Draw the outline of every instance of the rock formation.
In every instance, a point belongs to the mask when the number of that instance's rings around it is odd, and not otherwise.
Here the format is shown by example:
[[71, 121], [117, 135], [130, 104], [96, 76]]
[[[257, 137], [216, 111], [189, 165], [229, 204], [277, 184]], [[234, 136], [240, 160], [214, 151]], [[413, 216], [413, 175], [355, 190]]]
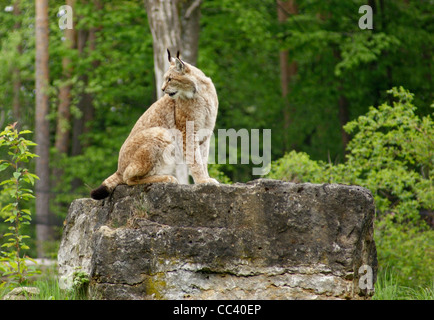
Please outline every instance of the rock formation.
[[120, 185], [107, 200], [78, 199], [72, 203], [66, 220], [58, 258], [62, 287], [71, 287], [74, 273], [83, 272], [89, 275], [89, 289], [94, 297], [102, 299], [364, 299], [373, 293], [372, 286], [376, 279], [377, 261], [373, 234], [374, 204], [372, 194], [362, 187], [331, 184], [318, 185], [306, 183], [298, 184], [274, 180], [260, 179], [245, 184], [223, 185], [193, 185], [157, 184], [131, 187]]

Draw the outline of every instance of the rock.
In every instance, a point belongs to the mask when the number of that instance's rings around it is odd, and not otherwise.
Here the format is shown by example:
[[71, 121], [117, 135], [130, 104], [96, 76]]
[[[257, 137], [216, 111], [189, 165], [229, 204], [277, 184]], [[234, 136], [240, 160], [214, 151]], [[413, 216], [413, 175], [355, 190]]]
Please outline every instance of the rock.
[[40, 294], [40, 290], [38, 288], [34, 287], [17, 287], [12, 290], [7, 294], [3, 297], [3, 300], [26, 300], [31, 297]]
[[[105, 200], [79, 199], [72, 202], [66, 221], [58, 255], [59, 271], [62, 287], [70, 287], [74, 271], [78, 268], [90, 276], [90, 290], [100, 299], [364, 299], [373, 293], [372, 286], [376, 279], [377, 259], [373, 236], [374, 202], [370, 191], [361, 187], [332, 184], [317, 185], [308, 183], [298, 184], [274, 180], [260, 179], [245, 184], [223, 185], [192, 185], [158, 184], [129, 187], [124, 185], [118, 186], [112, 195]], [[370, 273], [359, 272], [360, 266], [370, 269]]]

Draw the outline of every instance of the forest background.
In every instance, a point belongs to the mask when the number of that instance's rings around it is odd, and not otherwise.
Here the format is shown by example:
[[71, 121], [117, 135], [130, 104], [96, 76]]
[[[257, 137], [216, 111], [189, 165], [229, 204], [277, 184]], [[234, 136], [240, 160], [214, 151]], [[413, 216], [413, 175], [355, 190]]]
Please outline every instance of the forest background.
[[[372, 190], [377, 204], [376, 238], [380, 268], [388, 270], [406, 286], [434, 287], [433, 186], [433, 131], [432, 127], [434, 19], [432, 1], [389, 0], [329, 0], [188, 0], [166, 1], [170, 15], [160, 24], [152, 9], [159, 1], [82, 0], [56, 1], [0, 0], [0, 128], [16, 122], [20, 130], [32, 130], [38, 146], [34, 151], [41, 157], [27, 165], [40, 178], [35, 188], [36, 201], [26, 204], [34, 215], [27, 231], [32, 235], [26, 254], [33, 257], [56, 257], [63, 222], [72, 199], [89, 197], [89, 191], [116, 170], [118, 151], [137, 119], [160, 95], [155, 76], [162, 58], [154, 56], [162, 48], [180, 49], [184, 59], [195, 64], [213, 79], [219, 98], [219, 112], [215, 129], [271, 129], [271, 172], [265, 177], [300, 182], [359, 184]], [[252, 175], [253, 163], [243, 164], [217, 164], [210, 167], [211, 174], [224, 183], [244, 182], [261, 177]], [[72, 30], [59, 28], [59, 7], [65, 3], [73, 8], [74, 26]], [[362, 29], [359, 25], [361, 5], [369, 5], [373, 12], [373, 29]], [[46, 30], [38, 30], [37, 5], [47, 1]], [[176, 39], [169, 44], [155, 41], [159, 32], [174, 33]], [[1, 193], [0, 204], [4, 208], [9, 201], [7, 194]], [[0, 235], [7, 231], [7, 223], [0, 222]], [[44, 88], [37, 86], [45, 80], [37, 78], [45, 75], [48, 82]], [[7, 150], [0, 150], [0, 159], [7, 159]], [[0, 172], [1, 182], [11, 172]], [[47, 69], [39, 69], [45, 57]]]

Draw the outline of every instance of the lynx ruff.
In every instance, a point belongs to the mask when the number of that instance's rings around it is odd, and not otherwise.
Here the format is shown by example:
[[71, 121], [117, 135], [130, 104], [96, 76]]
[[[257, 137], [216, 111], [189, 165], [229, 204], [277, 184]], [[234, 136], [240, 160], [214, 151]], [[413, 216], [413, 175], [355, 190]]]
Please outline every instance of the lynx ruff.
[[177, 179], [172, 175], [177, 164], [184, 162], [178, 158], [186, 154], [186, 161], [195, 183], [207, 183], [218, 184], [217, 180], [209, 177], [207, 166], [211, 137], [215, 124], [218, 107], [218, 100], [215, 88], [211, 80], [199, 69], [181, 60], [178, 53], [176, 58], [171, 56], [167, 49], [170, 66], [164, 77], [162, 89], [165, 95], [153, 104], [138, 120], [120, 150], [119, 154], [117, 171], [102, 182], [100, 186], [91, 192], [91, 198], [99, 200], [108, 197], [118, 184], [134, 185], [148, 183], [164, 182], [177, 183]]

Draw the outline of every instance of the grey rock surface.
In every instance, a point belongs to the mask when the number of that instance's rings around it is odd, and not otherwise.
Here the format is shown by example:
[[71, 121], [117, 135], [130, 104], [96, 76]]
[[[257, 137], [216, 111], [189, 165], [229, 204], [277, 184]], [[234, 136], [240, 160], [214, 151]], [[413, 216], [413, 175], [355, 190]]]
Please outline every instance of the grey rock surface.
[[72, 203], [66, 221], [58, 257], [61, 285], [65, 288], [70, 287], [76, 270], [89, 274], [92, 295], [102, 299], [364, 299], [374, 292], [359, 283], [361, 266], [368, 266], [372, 271], [371, 283], [375, 283], [377, 266], [376, 248], [373, 238], [374, 202], [370, 191], [361, 187], [332, 184], [318, 185], [306, 183], [298, 184], [276, 180], [260, 179], [245, 184], [223, 185], [193, 185], [157, 184], [131, 187], [120, 185], [107, 200], [78, 199]]

